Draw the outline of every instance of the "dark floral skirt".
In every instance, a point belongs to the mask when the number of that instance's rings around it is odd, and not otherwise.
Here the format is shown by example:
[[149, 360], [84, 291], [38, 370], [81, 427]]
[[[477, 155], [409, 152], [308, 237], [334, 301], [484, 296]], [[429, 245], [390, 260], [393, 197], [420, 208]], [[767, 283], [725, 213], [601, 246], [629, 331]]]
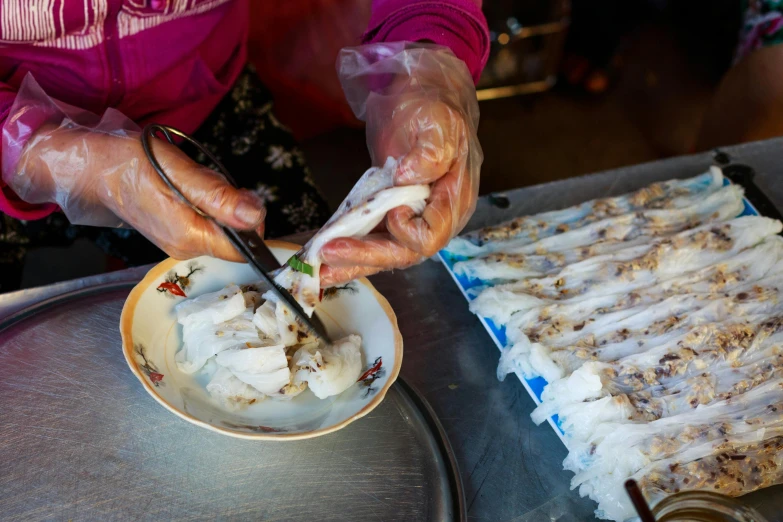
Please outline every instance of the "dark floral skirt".
[[[264, 201], [267, 208], [265, 237], [279, 237], [320, 227], [329, 217], [328, 206], [313, 183], [302, 152], [287, 128], [280, 123], [273, 114], [273, 101], [270, 93], [261, 83], [252, 67], [248, 65], [233, 87], [193, 136], [217, 157], [240, 186], [254, 190]], [[24, 222], [0, 214], [0, 293], [19, 288], [25, 254], [29, 249], [48, 246], [67, 246], [80, 237], [91, 240], [110, 256], [119, 260], [126, 266], [137, 266], [162, 260], [166, 255], [140, 234], [132, 229], [112, 229], [71, 225], [62, 213], [54, 213], [43, 220]], [[184, 149], [196, 162], [209, 166], [208, 160], [197, 150]]]

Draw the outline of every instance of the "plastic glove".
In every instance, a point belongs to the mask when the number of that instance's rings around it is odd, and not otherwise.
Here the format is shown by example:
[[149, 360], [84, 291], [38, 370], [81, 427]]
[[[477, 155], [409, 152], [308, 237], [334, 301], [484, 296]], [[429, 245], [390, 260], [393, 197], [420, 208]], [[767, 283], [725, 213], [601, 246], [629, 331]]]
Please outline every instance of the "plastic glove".
[[320, 252], [325, 264], [321, 270], [322, 286], [329, 286], [388, 269], [408, 267], [434, 254], [463, 228], [474, 211], [478, 192], [480, 168], [483, 158], [477, 135], [479, 112], [473, 81], [465, 64], [446, 48], [434, 45], [399, 42], [369, 45], [342, 50], [338, 62], [338, 71], [347, 99], [356, 115], [367, 122], [367, 142], [374, 165], [382, 165], [388, 156], [401, 159], [394, 181], [395, 185], [432, 184], [432, 193], [423, 214], [417, 216], [409, 207], [399, 207], [389, 212], [384, 223], [372, 235], [361, 238], [338, 238], [326, 244]]
[[[73, 224], [117, 227], [128, 225], [139, 231], [169, 255], [179, 259], [208, 255], [234, 261], [244, 260], [230, 244], [216, 224], [198, 215], [169, 189], [153, 169], [142, 148], [138, 126], [118, 112], [109, 108], [101, 119], [95, 115], [49, 98], [29, 75], [23, 82], [3, 130], [3, 179], [22, 200], [31, 203], [57, 203]], [[236, 189], [217, 173], [192, 161], [175, 146], [154, 138], [152, 147], [158, 161], [174, 183], [193, 204], [226, 225], [241, 229], [255, 229], [262, 235], [265, 210], [260, 199], [253, 192]]]

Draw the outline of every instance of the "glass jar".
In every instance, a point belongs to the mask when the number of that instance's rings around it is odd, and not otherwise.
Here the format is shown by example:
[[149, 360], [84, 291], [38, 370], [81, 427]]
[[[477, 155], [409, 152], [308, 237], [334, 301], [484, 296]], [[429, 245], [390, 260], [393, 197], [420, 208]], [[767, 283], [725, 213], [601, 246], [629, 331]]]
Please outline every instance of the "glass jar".
[[703, 491], [685, 491], [668, 496], [656, 505], [652, 511], [656, 522], [768, 522], [755, 510], [742, 504], [736, 499], [715, 493]]

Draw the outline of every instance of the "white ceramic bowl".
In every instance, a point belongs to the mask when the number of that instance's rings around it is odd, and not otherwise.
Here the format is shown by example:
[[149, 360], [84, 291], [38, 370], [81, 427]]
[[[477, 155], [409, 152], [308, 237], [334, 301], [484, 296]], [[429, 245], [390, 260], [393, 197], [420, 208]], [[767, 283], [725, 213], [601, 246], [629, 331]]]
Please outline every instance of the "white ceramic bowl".
[[[365, 372], [356, 384], [338, 396], [320, 400], [308, 390], [289, 401], [265, 399], [239, 412], [228, 411], [210, 397], [205, 388], [212, 372], [208, 369], [190, 376], [178, 370], [173, 357], [181, 347], [182, 335], [173, 307], [184, 299], [219, 290], [230, 283], [243, 284], [259, 280], [248, 265], [202, 257], [188, 261], [167, 260], [154, 267], [131, 292], [124, 306], [120, 325], [124, 354], [129, 366], [149, 394], [171, 412], [192, 423], [223, 434], [250, 439], [275, 440], [293, 440], [313, 437], [335, 431], [370, 412], [379, 404], [398, 375], [402, 359], [402, 341], [395, 315], [388, 303], [366, 279], [357, 280], [344, 288], [326, 292], [317, 313], [333, 339], [352, 333], [361, 335]], [[297, 245], [269, 240], [268, 245], [281, 262], [300, 249]]]

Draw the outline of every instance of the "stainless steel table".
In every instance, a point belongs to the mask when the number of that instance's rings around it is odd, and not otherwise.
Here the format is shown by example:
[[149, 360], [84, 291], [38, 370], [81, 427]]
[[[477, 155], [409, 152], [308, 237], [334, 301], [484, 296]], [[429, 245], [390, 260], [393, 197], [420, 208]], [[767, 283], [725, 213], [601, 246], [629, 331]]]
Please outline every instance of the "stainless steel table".
[[[468, 311], [464, 299], [444, 269], [434, 260], [408, 270], [374, 276], [373, 283], [388, 298], [398, 317], [405, 344], [402, 376], [419, 390], [434, 409], [446, 431], [462, 473], [469, 521], [547, 521], [571, 522], [593, 519], [594, 503], [569, 490], [570, 473], [560, 470], [566, 450], [549, 426], [535, 427], [528, 417], [534, 406], [521, 384], [511, 377], [501, 384], [494, 376], [499, 353], [476, 318]], [[712, 164], [713, 154], [702, 154], [647, 164], [508, 192], [504, 198], [482, 198], [468, 230], [517, 216], [570, 205], [595, 197], [619, 194], [658, 180], [696, 175]], [[734, 161], [751, 165], [757, 172], [757, 185], [783, 210], [783, 140], [778, 139], [724, 149]], [[100, 282], [139, 279], [141, 270], [104, 275], [76, 282], [0, 296], [0, 316], [55, 294], [72, 285], [88, 286]], [[774, 521], [783, 521], [783, 496], [780, 488], [771, 488], [744, 498]], [[159, 518], [198, 518], [179, 505], [180, 511], [157, 511]], [[131, 411], [135, 416], [159, 407], [149, 398]], [[37, 420], [20, 414], [13, 419], [20, 429], [33, 425]], [[79, 520], [71, 511], [50, 518]], [[139, 458], [165, 458], [165, 454], [147, 455], [139, 447]], [[0, 423], [7, 423], [7, 412], [0, 401]], [[377, 494], [370, 485], [361, 491], [369, 498]], [[10, 487], [4, 480], [0, 461], [0, 488]], [[212, 441], [216, 435], [203, 431], [204, 441]], [[138, 499], [139, 505], [152, 510], [143, 496]], [[34, 461], [34, 455], [18, 455], [18, 459]], [[120, 497], [124, 491], [110, 490], [107, 494]], [[327, 435], [316, 444], [331, 445]], [[384, 519], [367, 512], [366, 519]], [[284, 474], [285, 470], [271, 469], [267, 472]], [[171, 416], [170, 423], [185, 423]], [[155, 431], [151, 429], [148, 436], [154, 441]], [[362, 421], [357, 423], [357, 434], [361, 429]], [[118, 343], [115, 356], [121, 357]], [[86, 497], [94, 492], [84, 491]]]

